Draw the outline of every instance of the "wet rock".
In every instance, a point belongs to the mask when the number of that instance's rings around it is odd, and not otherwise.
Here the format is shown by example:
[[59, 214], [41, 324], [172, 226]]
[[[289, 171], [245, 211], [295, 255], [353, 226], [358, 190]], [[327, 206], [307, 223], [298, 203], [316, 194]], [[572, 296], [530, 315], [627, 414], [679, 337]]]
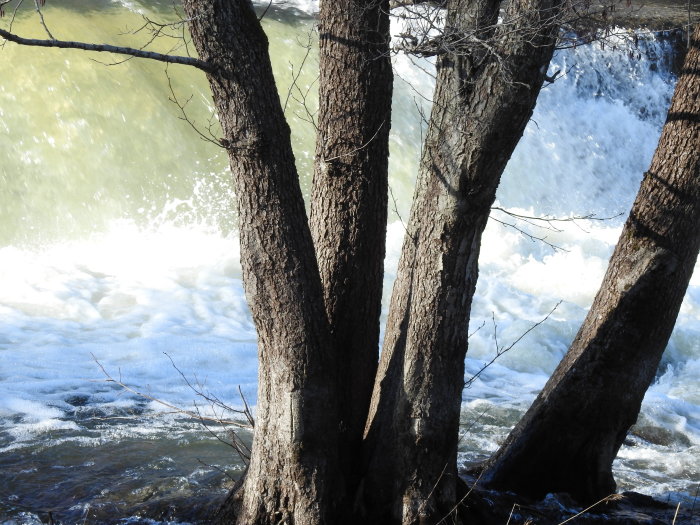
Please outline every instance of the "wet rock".
[[642, 426], [640, 427], [635, 427], [631, 430], [633, 435], [649, 443], [650, 443], [662, 446], [670, 446], [675, 444], [683, 446], [691, 446], [690, 440], [684, 435], [680, 433], [672, 431], [666, 428], [655, 426]]
[[88, 404], [89, 398], [87, 395], [79, 394], [68, 396], [65, 400], [65, 402], [75, 407], [83, 407]]
[[475, 477], [465, 478], [465, 484], [462, 488], [462, 502], [459, 509], [460, 517], [464, 523], [478, 523], [482, 525], [502, 525], [549, 524], [556, 525], [568, 520], [575, 525], [668, 525], [672, 523], [676, 525], [699, 525], [700, 515], [692, 509], [681, 506], [676, 517], [676, 505], [671, 505], [642, 494], [631, 492], [613, 495], [587, 509], [578, 504], [566, 494], [551, 494], [539, 501], [521, 497], [514, 494], [486, 490], [479, 487]]

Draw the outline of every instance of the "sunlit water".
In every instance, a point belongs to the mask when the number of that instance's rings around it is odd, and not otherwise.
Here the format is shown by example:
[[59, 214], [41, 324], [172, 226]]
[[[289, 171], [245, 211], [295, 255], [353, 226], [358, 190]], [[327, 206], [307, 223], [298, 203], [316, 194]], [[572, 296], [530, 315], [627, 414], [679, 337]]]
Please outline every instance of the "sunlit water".
[[[101, 522], [143, 516], [162, 521], [199, 520], [242, 470], [233, 452], [199, 424], [167, 407], [108, 382], [100, 366], [114, 379], [167, 403], [213, 416], [222, 415], [188, 385], [240, 408], [239, 388], [251, 404], [256, 403], [256, 334], [243, 296], [232, 194], [224, 151], [194, 133], [171, 98], [176, 97], [204, 136], [218, 137], [205, 78], [199, 71], [136, 60], [109, 67], [93, 61], [114, 62], [116, 57], [70, 51], [27, 49], [8, 44], [0, 53], [4, 81], [0, 85], [0, 341], [0, 519], [4, 523], [37, 523], [49, 515], [65, 523]], [[473, 310], [467, 380], [492, 358], [497, 347], [506, 348], [562, 301], [550, 317], [478, 376], [464, 393], [461, 464], [485, 458], [494, 451], [563, 356], [597, 290], [623, 221], [654, 151], [674, 84], [665, 65], [669, 44], [643, 39], [638, 50], [620, 38], [616, 49], [595, 45], [557, 54], [552, 67], [566, 74], [543, 90], [534, 115], [502, 181], [496, 205], [519, 214], [566, 218], [589, 215], [614, 219], [528, 224], [496, 210], [488, 226], [481, 255], [481, 273]], [[614, 466], [620, 489], [631, 489], [675, 500], [692, 501], [700, 474], [700, 281], [693, 279], [656, 381], [646, 396], [640, 419]], [[395, 59], [396, 72], [390, 182], [396, 205], [388, 226], [385, 295], [387, 301], [399, 255], [423, 133], [420, 112], [429, 113], [430, 63]], [[281, 95], [287, 104], [304, 191], [308, 193], [314, 131], [299, 100], [315, 84], [316, 50], [310, 50], [296, 87], [289, 90], [315, 37], [312, 30], [313, 3], [269, 12], [265, 20]], [[46, 6], [47, 23], [57, 37], [126, 44], [133, 36], [121, 34], [144, 24], [140, 15], [174, 19], [169, 2], [101, 2], [86, 10], [79, 1]], [[34, 14], [24, 11], [14, 25], [24, 35], [42, 36]], [[505, 222], [546, 240], [532, 240]], [[165, 51], [178, 42], [160, 41], [156, 47]]]

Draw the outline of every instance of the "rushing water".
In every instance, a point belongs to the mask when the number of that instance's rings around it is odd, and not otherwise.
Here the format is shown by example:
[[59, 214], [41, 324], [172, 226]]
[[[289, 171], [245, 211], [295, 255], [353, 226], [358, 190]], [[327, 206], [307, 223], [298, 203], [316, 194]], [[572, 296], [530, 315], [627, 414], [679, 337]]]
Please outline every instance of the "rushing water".
[[[233, 406], [241, 407], [238, 387], [254, 405], [256, 385], [256, 337], [241, 285], [233, 197], [223, 150], [196, 135], [169, 98], [177, 98], [203, 133], [218, 135], [204, 75], [197, 71], [138, 60], [106, 67], [115, 58], [74, 51], [27, 49], [8, 44], [0, 53], [3, 81], [0, 85], [0, 365], [0, 523], [38, 523], [49, 515], [65, 523], [92, 523], [147, 516], [156, 520], [196, 520], [242, 470], [232, 451], [200, 425], [164, 406], [106, 381], [98, 361], [113, 378], [164, 402], [211, 415], [221, 415], [185, 381]], [[465, 393], [460, 461], [466, 465], [493, 452], [566, 351], [598, 287], [625, 216], [653, 153], [674, 85], [664, 61], [671, 51], [663, 42], [643, 38], [637, 50], [620, 37], [616, 46], [589, 46], [556, 54], [553, 67], [565, 75], [542, 91], [535, 114], [503, 177], [496, 205], [516, 213], [567, 218], [591, 214], [612, 219], [527, 224], [497, 210], [488, 224], [480, 261], [481, 273], [473, 310], [467, 378], [478, 372], [500, 346], [506, 348], [562, 301], [551, 316], [477, 377]], [[656, 381], [647, 394], [639, 421], [614, 465], [620, 487], [682, 501], [692, 502], [700, 475], [700, 281], [697, 275], [692, 281]], [[397, 59], [391, 150], [391, 189], [397, 203], [388, 225], [385, 302], [395, 273], [417, 165], [423, 128], [420, 113], [429, 111], [430, 63]], [[264, 19], [281, 94], [287, 105], [303, 187], [308, 192], [314, 133], [300, 99], [309, 87], [314, 94], [316, 57], [310, 4], [271, 11]], [[133, 36], [122, 34], [143, 24], [142, 15], [173, 19], [169, 2], [99, 1], [86, 10], [81, 2], [48, 3], [45, 20], [57, 38], [127, 43]], [[26, 10], [15, 21], [16, 32], [40, 37], [36, 15]], [[158, 41], [156, 47], [166, 51], [178, 41]], [[546, 240], [532, 240], [505, 222]]]

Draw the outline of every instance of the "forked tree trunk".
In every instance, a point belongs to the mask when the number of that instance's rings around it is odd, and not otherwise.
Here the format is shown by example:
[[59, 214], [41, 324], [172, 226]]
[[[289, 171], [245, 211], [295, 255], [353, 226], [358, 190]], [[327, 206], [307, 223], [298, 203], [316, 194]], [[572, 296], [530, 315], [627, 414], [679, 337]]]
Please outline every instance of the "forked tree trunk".
[[246, 295], [258, 333], [259, 380], [254, 441], [238, 522], [246, 525], [292, 523], [301, 524], [334, 523], [335, 503], [342, 497], [335, 481], [338, 477], [337, 446], [338, 423], [335, 378], [336, 363], [323, 302], [323, 293], [290, 143], [290, 132], [282, 111], [269, 60], [267, 40], [249, 0], [185, 0], [184, 4], [195, 46], [201, 59], [213, 64], [214, 70], [208, 76], [224, 135], [224, 143], [228, 151], [237, 196], [243, 277]]
[[320, 2], [320, 47], [319, 111], [315, 169], [311, 207], [311, 227], [335, 349], [339, 356], [338, 384], [340, 403], [340, 458], [349, 493], [357, 482], [361, 463], [358, 459], [378, 358], [379, 332], [387, 217], [388, 144], [391, 116], [392, 72], [389, 51], [389, 0], [336, 0]]
[[[559, 0], [511, 0], [501, 26], [495, 27], [500, 2], [493, 0], [449, 0], [448, 11], [440, 56], [437, 62], [437, 86], [413, 207], [393, 292], [384, 345], [373, 395], [366, 439], [368, 470], [364, 485], [366, 509], [372, 523], [435, 523], [450, 513], [455, 505], [457, 441], [470, 308], [478, 273], [477, 264], [481, 237], [503, 170], [532, 113], [555, 44]], [[488, 41], [488, 45], [479, 45], [478, 40]]]
[[700, 24], [695, 30], [657, 149], [611, 259], [601, 287], [585, 320], [569, 351], [528, 411], [490, 461], [481, 480], [491, 486], [537, 497], [553, 492], [568, 492], [583, 503], [595, 501], [615, 491], [616, 486], [611, 471], [612, 463], [630, 427], [636, 420], [644, 394], [652, 381], [669, 338], [697, 258], [700, 241], [700, 41]]

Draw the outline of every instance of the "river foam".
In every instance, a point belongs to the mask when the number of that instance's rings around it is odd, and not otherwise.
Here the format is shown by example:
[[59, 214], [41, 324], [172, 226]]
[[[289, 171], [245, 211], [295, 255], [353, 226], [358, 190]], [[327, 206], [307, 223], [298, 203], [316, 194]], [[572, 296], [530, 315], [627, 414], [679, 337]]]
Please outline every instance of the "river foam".
[[[200, 144], [170, 103], [162, 69], [131, 61], [116, 74], [74, 54], [56, 71], [56, 54], [8, 50], [15, 81], [0, 85], [0, 142], [8, 159], [0, 169], [0, 234], [0, 456], [14, 500], [23, 500], [44, 481], [33, 462], [68, 456], [62, 467], [75, 469], [77, 480], [91, 471], [84, 456], [100, 454], [96, 463], [113, 461], [114, 485], [125, 468], [131, 473], [123, 494], [144, 490], [154, 472], [171, 472], [167, 457], [194, 455], [208, 434], [167, 407], [108, 382], [100, 367], [126, 385], [170, 404], [214, 415], [218, 412], [198, 396], [181, 376], [236, 408], [241, 406], [238, 384], [249, 402], [256, 403], [256, 336], [241, 282], [232, 188], [226, 178], [226, 157], [209, 144]], [[486, 229], [480, 260], [480, 277], [473, 305], [466, 380], [479, 373], [464, 393], [460, 461], [466, 464], [491, 454], [534, 397], [569, 346], [597, 290], [623, 222], [656, 144], [673, 88], [673, 78], [656, 58], [669, 54], [668, 44], [647, 35], [635, 41], [623, 32], [614, 46], [593, 45], [556, 53], [550, 72], [561, 70], [560, 79], [543, 89], [534, 114], [504, 175], [493, 216]], [[690, 501], [700, 475], [700, 274], [695, 273], [656, 381], [647, 394], [638, 423], [614, 465], [620, 487]], [[413, 61], [400, 55], [395, 58], [396, 79], [390, 161], [393, 210], [387, 232], [385, 310], [396, 269], [418, 161], [433, 79], [430, 61]], [[266, 21], [281, 93], [286, 93], [306, 53], [314, 4], [294, 4], [297, 10], [272, 12]], [[313, 128], [304, 123], [303, 108], [291, 101], [287, 113], [293, 125], [298, 163], [307, 192], [313, 152]], [[185, 98], [194, 93], [196, 122], [207, 122], [211, 106], [202, 75], [174, 70], [174, 86]], [[64, 14], [77, 31], [106, 31], [111, 13], [78, 15]], [[298, 85], [314, 90], [314, 50]], [[481, 373], [498, 347], [506, 348], [546, 317], [550, 316]], [[201, 482], [203, 466], [189, 465], [175, 477]], [[76, 505], [90, 505], [108, 497], [85, 494]], [[19, 519], [20, 506], [2, 504], [0, 511]], [[133, 2], [136, 13], [150, 3]], [[518, 219], [515, 215], [553, 219]]]

